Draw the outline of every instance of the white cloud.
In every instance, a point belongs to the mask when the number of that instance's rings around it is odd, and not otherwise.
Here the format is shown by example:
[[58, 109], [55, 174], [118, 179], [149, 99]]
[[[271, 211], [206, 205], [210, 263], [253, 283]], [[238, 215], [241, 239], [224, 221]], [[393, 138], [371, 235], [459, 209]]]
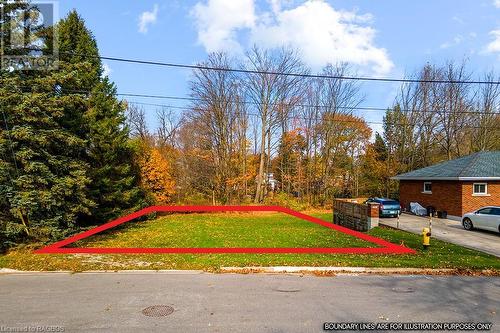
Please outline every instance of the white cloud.
[[273, 12], [279, 12], [281, 10], [282, 2], [281, 0], [268, 0], [269, 3], [271, 7]]
[[203, 45], [208, 52], [220, 51], [222, 50], [236, 52], [241, 51], [241, 46], [237, 40], [236, 32], [240, 29], [251, 28], [254, 26], [256, 18], [254, 4], [254, 0], [242, 0], [238, 1], [232, 0], [210, 0], [205, 4], [200, 2], [195, 5], [191, 11], [191, 15], [194, 17], [198, 32], [198, 42]]
[[343, 62], [348, 62], [363, 66], [369, 66], [377, 73], [387, 73], [392, 69], [393, 65], [385, 49], [377, 48], [374, 44], [374, 39], [376, 32], [373, 28], [359, 24], [372, 20], [371, 15], [359, 15], [355, 12], [337, 11], [324, 1], [307, 1], [298, 7], [280, 12], [275, 15], [275, 23], [262, 23], [255, 28], [252, 34], [252, 39], [255, 43], [269, 47], [276, 47], [283, 44], [287, 44], [299, 49], [304, 57], [304, 61], [314, 68], [321, 67], [328, 63]]
[[111, 68], [108, 64], [104, 63], [103, 64], [103, 70], [102, 77], [106, 77], [110, 75], [112, 73], [112, 69]]
[[346, 62], [368, 68], [378, 74], [388, 73], [394, 66], [386, 50], [375, 45], [376, 30], [368, 25], [373, 19], [371, 14], [360, 15], [355, 11], [345, 11], [337, 10], [323, 0], [308, 0], [299, 5], [292, 8], [291, 1], [281, 0], [267, 0], [271, 11], [259, 11], [259, 15], [255, 14], [254, 0], [209, 0], [207, 5], [198, 2], [192, 12], [198, 28], [198, 39], [208, 52], [223, 50], [235, 51], [239, 52], [242, 48], [237, 35], [237, 30], [246, 29], [251, 43], [270, 48], [288, 45], [297, 48], [301, 53], [305, 62], [316, 70], [329, 63]]
[[493, 3], [493, 4], [495, 7], [500, 9], [500, 0], [494, 0]]
[[142, 13], [139, 17], [139, 22], [138, 24], [139, 32], [145, 34], [148, 32], [149, 26], [156, 23], [159, 9], [159, 7], [156, 3], [152, 11], [146, 11]]
[[453, 46], [458, 45], [463, 41], [463, 37], [461, 35], [457, 35], [450, 41], [448, 41], [440, 45], [440, 48], [444, 49], [449, 48]]
[[500, 29], [496, 30], [494, 30], [490, 32], [490, 35], [492, 35], [494, 40], [487, 45], [486, 50], [487, 52], [492, 53], [500, 52]]
[[446, 49], [451, 47], [456, 46], [462, 43], [471, 41], [477, 37], [477, 33], [473, 32], [469, 32], [466, 36], [459, 34], [455, 36], [452, 40], [442, 43], [440, 46], [441, 49]]
[[273, 12], [276, 13], [280, 11], [284, 7], [290, 7], [293, 5], [294, 1], [295, 0], [267, 0]]

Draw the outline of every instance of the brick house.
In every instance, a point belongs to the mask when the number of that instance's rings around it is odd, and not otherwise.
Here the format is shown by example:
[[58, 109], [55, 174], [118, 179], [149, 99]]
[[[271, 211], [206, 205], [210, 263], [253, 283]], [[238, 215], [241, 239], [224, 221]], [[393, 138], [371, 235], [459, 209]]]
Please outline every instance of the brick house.
[[477, 153], [402, 174], [392, 178], [400, 181], [400, 202], [403, 209], [409, 209], [410, 202], [417, 202], [425, 207], [432, 206], [439, 211], [446, 211], [449, 218], [458, 219], [464, 214], [475, 210], [481, 207], [493, 205], [500, 206], [500, 151], [490, 151]]

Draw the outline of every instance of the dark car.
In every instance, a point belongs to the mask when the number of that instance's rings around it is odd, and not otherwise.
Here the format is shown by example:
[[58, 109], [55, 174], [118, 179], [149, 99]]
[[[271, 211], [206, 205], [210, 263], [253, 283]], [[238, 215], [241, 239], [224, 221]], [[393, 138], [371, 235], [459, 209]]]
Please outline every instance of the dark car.
[[399, 201], [391, 199], [385, 198], [371, 198], [366, 201], [368, 202], [379, 203], [379, 216], [382, 217], [397, 217], [401, 212], [401, 207]]

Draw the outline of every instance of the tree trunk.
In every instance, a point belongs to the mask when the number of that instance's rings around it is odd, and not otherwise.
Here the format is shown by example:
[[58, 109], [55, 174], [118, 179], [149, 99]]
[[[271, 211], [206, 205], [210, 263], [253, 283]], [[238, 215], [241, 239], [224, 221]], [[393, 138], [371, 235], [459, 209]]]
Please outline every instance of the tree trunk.
[[257, 185], [255, 197], [254, 202], [256, 204], [260, 202], [262, 198], [262, 191], [263, 177], [264, 169], [265, 157], [266, 135], [266, 122], [264, 121], [262, 122], [261, 137], [261, 148], [260, 157], [259, 172], [257, 178]]

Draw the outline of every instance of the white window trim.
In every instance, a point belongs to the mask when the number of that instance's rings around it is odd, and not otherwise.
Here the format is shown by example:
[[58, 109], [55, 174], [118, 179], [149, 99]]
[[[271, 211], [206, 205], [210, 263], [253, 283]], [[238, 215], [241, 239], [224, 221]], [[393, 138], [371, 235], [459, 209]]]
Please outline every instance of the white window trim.
[[[483, 182], [484, 183], [473, 183], [472, 189], [473, 191], [472, 196], [490, 196], [490, 194], [488, 194], [488, 184]], [[476, 193], [475, 190], [475, 186], [477, 185], [485, 185], [485, 193]]]
[[[428, 182], [424, 182], [423, 185], [423, 189], [422, 193], [427, 194], [432, 194], [432, 182], [426, 181]], [[425, 185], [427, 184], [431, 184], [431, 191], [426, 191], [425, 189]]]

